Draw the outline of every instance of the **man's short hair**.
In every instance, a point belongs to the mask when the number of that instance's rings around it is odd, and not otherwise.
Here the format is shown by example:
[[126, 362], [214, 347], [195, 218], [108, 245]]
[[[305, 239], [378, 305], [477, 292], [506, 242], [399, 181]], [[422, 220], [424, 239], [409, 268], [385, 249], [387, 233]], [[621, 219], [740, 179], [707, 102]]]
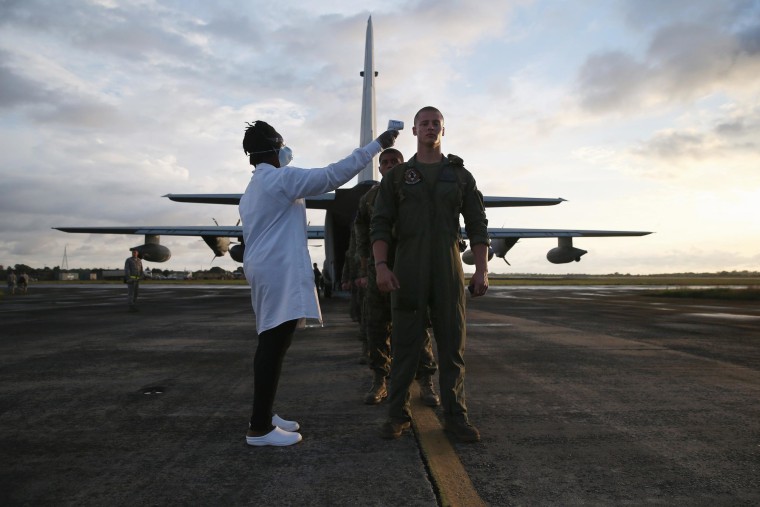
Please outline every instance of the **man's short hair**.
[[413, 123], [416, 124], [416, 121], [419, 115], [424, 112], [434, 112], [438, 113], [441, 117], [442, 124], [444, 119], [443, 115], [440, 110], [432, 106], [426, 106], [422, 108], [415, 114], [414, 118]]
[[276, 152], [283, 144], [283, 138], [272, 126], [263, 121], [259, 120], [252, 123], [247, 123], [247, 127], [245, 133], [243, 143], [243, 148], [245, 153], [250, 155], [250, 163], [255, 166], [260, 162], [267, 159], [271, 156], [271, 152]]
[[404, 161], [404, 157], [403, 155], [398, 149], [394, 148], [390, 148], [383, 150], [378, 158], [382, 158], [384, 154], [394, 155], [398, 157], [402, 162]]

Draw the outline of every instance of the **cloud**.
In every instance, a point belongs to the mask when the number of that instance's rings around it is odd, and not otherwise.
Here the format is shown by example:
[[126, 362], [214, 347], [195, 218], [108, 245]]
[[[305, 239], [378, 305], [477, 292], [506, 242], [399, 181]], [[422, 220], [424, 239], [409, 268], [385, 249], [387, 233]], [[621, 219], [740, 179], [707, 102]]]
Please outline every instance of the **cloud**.
[[668, 129], [657, 132], [650, 138], [641, 142], [632, 150], [635, 155], [647, 159], [672, 164], [702, 162], [719, 159], [724, 165], [729, 165], [730, 161], [742, 158], [749, 154], [755, 157], [760, 156], [760, 118], [760, 106], [745, 110], [740, 108], [729, 112], [724, 116], [714, 118], [707, 129]]
[[36, 103], [47, 99], [47, 94], [43, 88], [39, 86], [36, 82], [18, 74], [6, 63], [7, 53], [0, 50], [0, 108], [6, 109], [18, 106]]
[[643, 31], [642, 35], [650, 37], [646, 50], [638, 54], [631, 50], [602, 50], [588, 56], [578, 72], [576, 92], [580, 106], [588, 112], [596, 114], [628, 112], [637, 112], [675, 103], [681, 103], [720, 91], [730, 91], [747, 94], [755, 91], [760, 83], [760, 18], [756, 14], [748, 21], [744, 18], [753, 6], [742, 3], [743, 9], [731, 3], [699, 2], [681, 10], [676, 2], [661, 3], [641, 2], [649, 5], [628, 4], [633, 27]]

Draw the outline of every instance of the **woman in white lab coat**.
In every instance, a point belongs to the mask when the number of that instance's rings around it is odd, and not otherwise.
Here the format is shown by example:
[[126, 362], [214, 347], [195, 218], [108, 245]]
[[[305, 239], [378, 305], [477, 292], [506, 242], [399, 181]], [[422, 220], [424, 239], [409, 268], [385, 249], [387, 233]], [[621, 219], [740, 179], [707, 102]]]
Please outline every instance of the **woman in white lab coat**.
[[281, 419], [272, 410], [284, 357], [296, 328], [307, 318], [322, 319], [307, 244], [307, 226], [304, 198], [335, 190], [361, 171], [381, 150], [394, 144], [398, 131], [387, 131], [366, 146], [355, 150], [347, 157], [324, 168], [304, 169], [287, 166], [293, 157], [281, 135], [264, 121], [257, 121], [247, 127], [242, 146], [255, 170], [239, 205], [245, 246], [244, 271], [251, 288], [251, 299], [256, 318], [258, 344], [254, 360], [254, 388], [253, 409], [246, 440], [250, 446], [287, 446], [301, 441], [298, 422]]

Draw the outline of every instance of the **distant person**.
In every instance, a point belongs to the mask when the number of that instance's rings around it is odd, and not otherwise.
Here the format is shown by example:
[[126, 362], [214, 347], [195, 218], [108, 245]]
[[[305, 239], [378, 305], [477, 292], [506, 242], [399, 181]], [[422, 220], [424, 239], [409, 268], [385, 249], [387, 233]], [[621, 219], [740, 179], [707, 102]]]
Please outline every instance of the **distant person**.
[[29, 280], [29, 276], [26, 272], [22, 272], [18, 277], [18, 287], [19, 291], [23, 294], [26, 294], [28, 289]]
[[129, 311], [134, 312], [138, 311], [137, 306], [137, 300], [139, 289], [139, 284], [144, 275], [142, 263], [137, 249], [131, 249], [132, 256], [126, 260], [124, 269], [125, 275], [125, 281], [128, 287], [128, 301]]
[[333, 289], [333, 280], [331, 274], [331, 266], [328, 266], [327, 259], [325, 259], [323, 263], [322, 274], [322, 278], [323, 292], [324, 296], [328, 298], [331, 297]]
[[[354, 228], [356, 239], [356, 247], [360, 261], [360, 277], [356, 284], [366, 289], [362, 314], [365, 321], [366, 337], [370, 369], [373, 373], [373, 384], [364, 397], [364, 403], [372, 405], [378, 404], [387, 397], [387, 380], [390, 374], [392, 357], [391, 331], [392, 326], [390, 293], [379, 291], [376, 281], [376, 271], [370, 244], [370, 223], [379, 187], [378, 182], [360, 198]], [[432, 378], [437, 369], [429, 333], [426, 329], [416, 377], [420, 386], [420, 397], [425, 405], [433, 407], [440, 405], [440, 400], [435, 391]], [[383, 178], [393, 167], [404, 162], [403, 154], [395, 148], [389, 148], [381, 153], [379, 160], [379, 172]], [[389, 245], [388, 266], [393, 268], [393, 245]]]
[[317, 263], [313, 263], [314, 282], [317, 290], [318, 292], [322, 284], [322, 274], [317, 265]]
[[252, 305], [255, 313], [258, 343], [254, 359], [254, 386], [253, 405], [246, 441], [251, 446], [286, 446], [298, 443], [301, 439], [298, 422], [285, 420], [272, 412], [284, 358], [296, 328], [302, 326], [305, 318], [322, 319], [307, 245], [307, 225], [304, 198], [335, 190], [356, 175], [383, 149], [393, 145], [399, 131], [387, 131], [364, 147], [354, 150], [351, 155], [324, 168], [304, 169], [288, 166], [293, 154], [285, 144], [283, 138], [273, 127], [261, 120], [247, 125], [242, 147], [254, 168], [252, 177], [240, 201], [239, 210], [243, 225], [245, 249], [243, 266], [251, 291]]
[[[469, 421], [465, 398], [465, 287], [460, 255], [460, 213], [464, 218], [465, 227], [475, 259], [475, 272], [468, 285], [474, 297], [484, 296], [488, 288], [487, 268], [488, 232], [483, 199], [470, 172], [466, 170], [461, 157], [442, 155], [441, 144], [445, 131], [443, 115], [437, 108], [427, 106], [418, 111], [414, 118], [413, 134], [417, 137], [417, 152], [410, 160], [393, 168], [382, 180], [371, 220], [371, 237], [379, 290], [391, 293], [393, 361], [392, 365], [388, 419], [381, 428], [382, 438], [397, 438], [410, 427], [409, 388], [416, 374], [429, 308], [438, 352], [440, 392], [445, 431], [461, 442], [479, 442], [480, 433]], [[395, 244], [393, 271], [390, 268], [390, 245]]]
[[15, 293], [17, 285], [17, 277], [14, 271], [10, 270], [8, 273], [7, 278], [7, 283], [8, 291], [10, 295], [15, 295]]

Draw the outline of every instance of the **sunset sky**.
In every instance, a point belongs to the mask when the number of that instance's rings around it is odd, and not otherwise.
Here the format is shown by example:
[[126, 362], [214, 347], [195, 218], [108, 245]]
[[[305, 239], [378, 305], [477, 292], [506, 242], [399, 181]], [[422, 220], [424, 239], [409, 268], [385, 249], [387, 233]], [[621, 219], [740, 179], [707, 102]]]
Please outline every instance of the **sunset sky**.
[[[494, 273], [647, 273], [760, 270], [760, 1], [735, 0], [437, 1], [214, 1], [23, 0], [0, 3], [0, 265], [23, 263], [36, 267], [61, 265], [65, 247], [69, 267], [120, 267], [142, 236], [64, 234], [54, 226], [176, 225], [235, 224], [238, 219], [237, 207], [174, 203], [160, 196], [169, 193], [241, 193], [249, 182], [251, 170], [241, 146], [246, 121], [262, 119], [277, 127], [294, 151], [293, 166], [318, 168], [343, 157], [358, 145], [365, 28], [370, 14], [374, 24], [378, 130], [395, 118], [407, 124], [396, 145], [408, 158], [416, 151], [411, 118], [421, 106], [434, 105], [445, 113], [444, 152], [460, 155], [485, 195], [565, 198], [569, 201], [554, 207], [488, 210], [489, 225], [499, 227], [653, 230], [645, 237], [575, 239], [575, 246], [590, 251], [579, 264], [552, 265], [544, 257], [556, 239], [522, 239], [507, 256], [511, 266], [496, 258], [488, 266]], [[172, 260], [150, 267], [196, 270], [218, 266], [232, 270], [240, 266], [228, 257], [216, 259], [200, 238], [164, 237], [161, 242], [172, 250]], [[323, 254], [316, 241], [309, 251], [321, 265]], [[309, 211], [312, 226], [323, 223], [320, 211]]]

